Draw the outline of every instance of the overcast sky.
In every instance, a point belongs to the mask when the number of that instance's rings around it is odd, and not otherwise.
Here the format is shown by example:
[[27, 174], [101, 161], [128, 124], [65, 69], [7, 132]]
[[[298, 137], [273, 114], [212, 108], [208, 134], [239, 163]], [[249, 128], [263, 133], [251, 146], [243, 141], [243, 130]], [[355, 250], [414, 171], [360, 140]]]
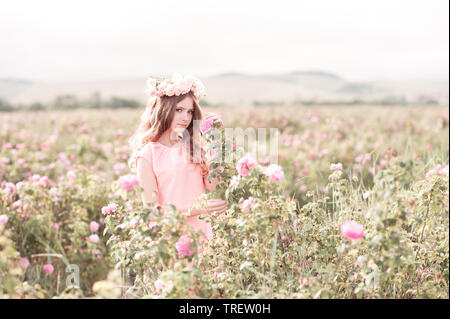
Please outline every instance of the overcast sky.
[[449, 81], [449, 0], [365, 0], [249, 1], [245, 0], [209, 1], [171, 1], [167, 0], [153, 1], [98, 1], [92, 0], [62, 1], [26, 1], [16, 0], [3, 2], [0, 11], [0, 78], [10, 77], [38, 81], [67, 81], [136, 78], [153, 74], [190, 73], [200, 77], [226, 72], [239, 72], [254, 74], [300, 70], [320, 70], [335, 73], [352, 81], [380, 79], [404, 80], [417, 79]]

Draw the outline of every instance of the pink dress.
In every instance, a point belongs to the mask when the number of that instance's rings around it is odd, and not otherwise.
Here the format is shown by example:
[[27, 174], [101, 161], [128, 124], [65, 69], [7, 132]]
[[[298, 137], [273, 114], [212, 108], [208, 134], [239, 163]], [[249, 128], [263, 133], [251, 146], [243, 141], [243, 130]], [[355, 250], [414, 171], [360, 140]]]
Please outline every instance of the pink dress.
[[[148, 161], [152, 165], [156, 181], [158, 193], [158, 200], [160, 204], [174, 204], [177, 208], [190, 206], [198, 202], [198, 196], [205, 193], [205, 188], [201, 171], [200, 165], [191, 163], [187, 161], [186, 152], [187, 148], [178, 146], [170, 147], [166, 146], [158, 142], [148, 142], [139, 152], [137, 158], [142, 157]], [[207, 239], [211, 238], [213, 234], [211, 225], [203, 220], [199, 220], [197, 216], [187, 217], [187, 223], [192, 227], [201, 231], [205, 234]]]

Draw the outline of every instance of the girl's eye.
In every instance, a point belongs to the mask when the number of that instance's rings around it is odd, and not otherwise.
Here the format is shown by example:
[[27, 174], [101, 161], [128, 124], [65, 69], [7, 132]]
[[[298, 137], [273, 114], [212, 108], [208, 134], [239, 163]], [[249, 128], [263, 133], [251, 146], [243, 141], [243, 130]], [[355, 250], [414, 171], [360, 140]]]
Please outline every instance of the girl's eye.
[[[195, 112], [193, 111], [188, 111], [189, 114], [193, 114]], [[176, 109], [177, 113], [178, 112], [182, 111], [182, 109]]]

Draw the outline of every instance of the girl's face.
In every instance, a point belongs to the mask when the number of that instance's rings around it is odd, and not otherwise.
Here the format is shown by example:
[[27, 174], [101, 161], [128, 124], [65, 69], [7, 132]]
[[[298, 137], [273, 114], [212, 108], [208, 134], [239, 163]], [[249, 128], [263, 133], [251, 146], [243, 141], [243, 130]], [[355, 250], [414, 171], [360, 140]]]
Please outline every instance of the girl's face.
[[184, 131], [188, 127], [192, 120], [194, 112], [194, 102], [192, 98], [188, 95], [176, 105], [174, 116], [172, 121], [171, 128], [174, 131]]

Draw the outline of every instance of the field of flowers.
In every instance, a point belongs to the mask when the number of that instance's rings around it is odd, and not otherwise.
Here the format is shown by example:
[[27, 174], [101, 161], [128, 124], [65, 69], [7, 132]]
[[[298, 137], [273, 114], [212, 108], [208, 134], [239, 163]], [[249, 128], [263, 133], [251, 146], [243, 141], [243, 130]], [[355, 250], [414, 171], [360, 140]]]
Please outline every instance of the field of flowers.
[[[208, 217], [214, 229], [214, 239], [204, 243], [194, 230], [181, 227], [184, 219], [173, 207], [142, 207], [139, 185], [134, 172], [126, 165], [130, 155], [128, 140], [136, 128], [141, 110], [82, 110], [0, 113], [0, 298], [449, 298], [449, 107], [347, 107], [285, 107], [221, 108], [209, 109], [222, 117], [225, 127], [258, 128], [279, 128], [278, 165], [247, 157], [240, 148], [233, 151], [236, 160], [213, 172], [221, 175], [224, 182], [211, 197], [227, 198], [230, 204], [227, 212], [217, 217]], [[225, 142], [214, 139], [212, 146]]]

